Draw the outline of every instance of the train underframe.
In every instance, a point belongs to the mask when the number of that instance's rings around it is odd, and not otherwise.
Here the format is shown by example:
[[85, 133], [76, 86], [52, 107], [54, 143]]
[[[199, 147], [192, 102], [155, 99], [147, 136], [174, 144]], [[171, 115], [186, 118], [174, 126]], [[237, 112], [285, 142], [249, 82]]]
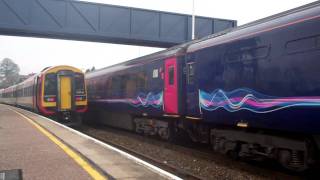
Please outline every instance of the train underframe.
[[278, 161], [282, 166], [290, 170], [299, 172], [307, 169], [315, 163], [316, 155], [317, 150], [315, 145], [312, 141], [312, 139], [302, 137], [304, 136], [294, 138], [289, 136], [278, 136], [274, 134], [270, 133], [260, 132], [250, 132], [238, 130], [220, 129], [211, 129], [210, 134], [210, 140], [214, 151], [229, 154], [234, 157], [246, 158], [255, 160], [274, 159]]
[[58, 122], [65, 124], [63, 125], [72, 126], [78, 126], [82, 124], [82, 115], [79, 113], [75, 111], [61, 111], [57, 112], [55, 116]]
[[41, 112], [37, 109], [30, 108], [30, 107], [16, 105], [19, 107], [42, 115], [53, 119], [65, 125], [70, 126], [80, 126], [82, 123], [83, 113], [81, 113], [74, 111], [69, 110], [57, 111], [55, 107], [51, 108], [47, 108], [47, 110], [55, 111], [54, 112], [54, 113], [49, 115]]
[[101, 117], [95, 117], [100, 123], [136, 132], [136, 133], [154, 136], [158, 136], [162, 139], [172, 141], [178, 133], [182, 132], [188, 135], [191, 140], [195, 142], [210, 144], [215, 152], [227, 154], [234, 158], [247, 159], [260, 161], [268, 159], [272, 159], [277, 161], [285, 168], [297, 172], [301, 172], [313, 166], [319, 162], [319, 154], [320, 136], [296, 135], [285, 134], [277, 132], [271, 132], [254, 129], [240, 128], [232, 128], [220, 127], [209, 124], [200, 123], [199, 121], [186, 120], [182, 120], [178, 118], [165, 118], [161, 119], [139, 116], [132, 116], [128, 114], [112, 113], [102, 111]]

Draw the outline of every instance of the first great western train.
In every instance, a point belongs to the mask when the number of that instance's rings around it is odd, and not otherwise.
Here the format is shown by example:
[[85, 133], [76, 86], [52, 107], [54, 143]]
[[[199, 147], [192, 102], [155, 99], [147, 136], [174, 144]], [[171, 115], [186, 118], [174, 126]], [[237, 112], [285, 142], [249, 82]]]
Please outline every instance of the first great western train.
[[69, 66], [65, 66], [54, 66], [46, 68], [38, 74], [36, 74], [22, 82], [4, 89], [0, 90], [0, 102], [15, 106], [19, 106], [39, 113], [46, 116], [54, 116], [59, 120], [67, 124], [77, 124], [81, 123], [81, 114], [87, 110], [87, 102], [86, 91], [83, 72], [76, 68]]
[[167, 139], [182, 131], [187, 133], [195, 141], [199, 142], [210, 143], [215, 151], [231, 154], [235, 156], [258, 159], [265, 158], [276, 159], [286, 168], [296, 171], [302, 171], [316, 163], [319, 157], [320, 135], [320, 3], [316, 2], [311, 4], [304, 6], [217, 34], [159, 52], [92, 72], [86, 75], [86, 80], [88, 87], [88, 100], [92, 117], [102, 123], [150, 134], [157, 134], [161, 137]]

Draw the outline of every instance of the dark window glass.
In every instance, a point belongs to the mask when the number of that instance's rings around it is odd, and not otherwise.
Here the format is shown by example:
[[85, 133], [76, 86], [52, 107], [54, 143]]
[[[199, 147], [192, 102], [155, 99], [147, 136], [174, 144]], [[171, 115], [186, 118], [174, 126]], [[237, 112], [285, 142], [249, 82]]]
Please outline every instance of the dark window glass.
[[136, 77], [137, 89], [142, 90], [144, 90], [147, 86], [147, 77], [145, 72], [140, 72], [138, 73], [137, 73]]
[[126, 88], [125, 91], [126, 97], [133, 97], [136, 93], [137, 88], [136, 75], [134, 74], [129, 74], [126, 80], [126, 86], [125, 84]]
[[112, 80], [112, 87], [113, 91], [120, 91], [121, 89], [121, 77], [117, 76], [115, 77], [113, 77]]
[[194, 82], [194, 70], [195, 72], [194, 67], [194, 63], [191, 63], [187, 64], [188, 77], [187, 81], [188, 79], [188, 84], [193, 84]]
[[[317, 38], [320, 39], [317, 37], [308, 37], [306, 38], [300, 39], [291, 41], [286, 44], [286, 49], [287, 53], [301, 53], [306, 52], [308, 51], [317, 49]], [[318, 47], [319, 49], [319, 46]]]
[[44, 95], [56, 95], [57, 93], [57, 78], [56, 74], [52, 73], [48, 74], [47, 74], [45, 78], [44, 87], [45, 88], [44, 91]]
[[84, 75], [79, 73], [76, 73], [75, 76], [75, 91], [76, 95], [85, 95], [85, 88], [84, 79]]
[[111, 98], [112, 96], [112, 82], [111, 78], [107, 78], [106, 83], [106, 93], [105, 91], [107, 98]]
[[114, 76], [116, 77], [112, 77], [112, 97], [115, 98], [119, 98], [121, 94], [121, 76]]
[[168, 72], [169, 70], [168, 74], [169, 72], [169, 85], [173, 85], [174, 83], [174, 68], [172, 65], [170, 68], [169, 66]]
[[233, 50], [226, 53], [225, 56], [226, 61], [230, 63], [234, 62], [245, 61], [253, 60], [257, 59], [261, 59], [266, 58], [269, 54], [269, 47], [265, 46], [263, 47], [259, 47], [249, 48], [241, 49], [243, 50], [233, 51]]
[[121, 87], [121, 92], [124, 93], [125, 93], [126, 89], [126, 84], [128, 80], [129, 76], [130, 75], [122, 75], [121, 78], [121, 85], [120, 89]]

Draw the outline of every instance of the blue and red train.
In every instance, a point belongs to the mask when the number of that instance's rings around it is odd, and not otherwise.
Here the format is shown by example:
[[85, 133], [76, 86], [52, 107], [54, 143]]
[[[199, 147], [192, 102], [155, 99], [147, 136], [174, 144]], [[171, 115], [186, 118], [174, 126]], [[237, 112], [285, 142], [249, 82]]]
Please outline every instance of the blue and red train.
[[284, 167], [297, 171], [304, 170], [317, 161], [320, 143], [320, 87], [320, 3], [316, 2], [211, 36], [174, 47], [169, 49], [92, 72], [86, 75], [90, 112], [102, 123], [133, 130], [147, 134], [156, 134], [165, 139], [169, 138], [179, 131], [187, 132], [194, 141], [211, 143], [215, 151], [232, 154], [240, 157], [277, 159]]

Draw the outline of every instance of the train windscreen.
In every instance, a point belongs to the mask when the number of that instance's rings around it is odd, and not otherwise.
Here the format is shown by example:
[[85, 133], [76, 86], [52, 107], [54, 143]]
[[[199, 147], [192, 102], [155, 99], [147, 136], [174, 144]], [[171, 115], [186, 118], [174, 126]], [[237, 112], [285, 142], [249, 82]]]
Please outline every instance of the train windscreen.
[[46, 75], [44, 85], [44, 100], [47, 102], [54, 102], [57, 94], [57, 75], [54, 73], [50, 73]]
[[84, 76], [83, 74], [77, 73], [75, 75], [75, 91], [76, 99], [77, 101], [81, 101], [86, 99], [85, 92]]

